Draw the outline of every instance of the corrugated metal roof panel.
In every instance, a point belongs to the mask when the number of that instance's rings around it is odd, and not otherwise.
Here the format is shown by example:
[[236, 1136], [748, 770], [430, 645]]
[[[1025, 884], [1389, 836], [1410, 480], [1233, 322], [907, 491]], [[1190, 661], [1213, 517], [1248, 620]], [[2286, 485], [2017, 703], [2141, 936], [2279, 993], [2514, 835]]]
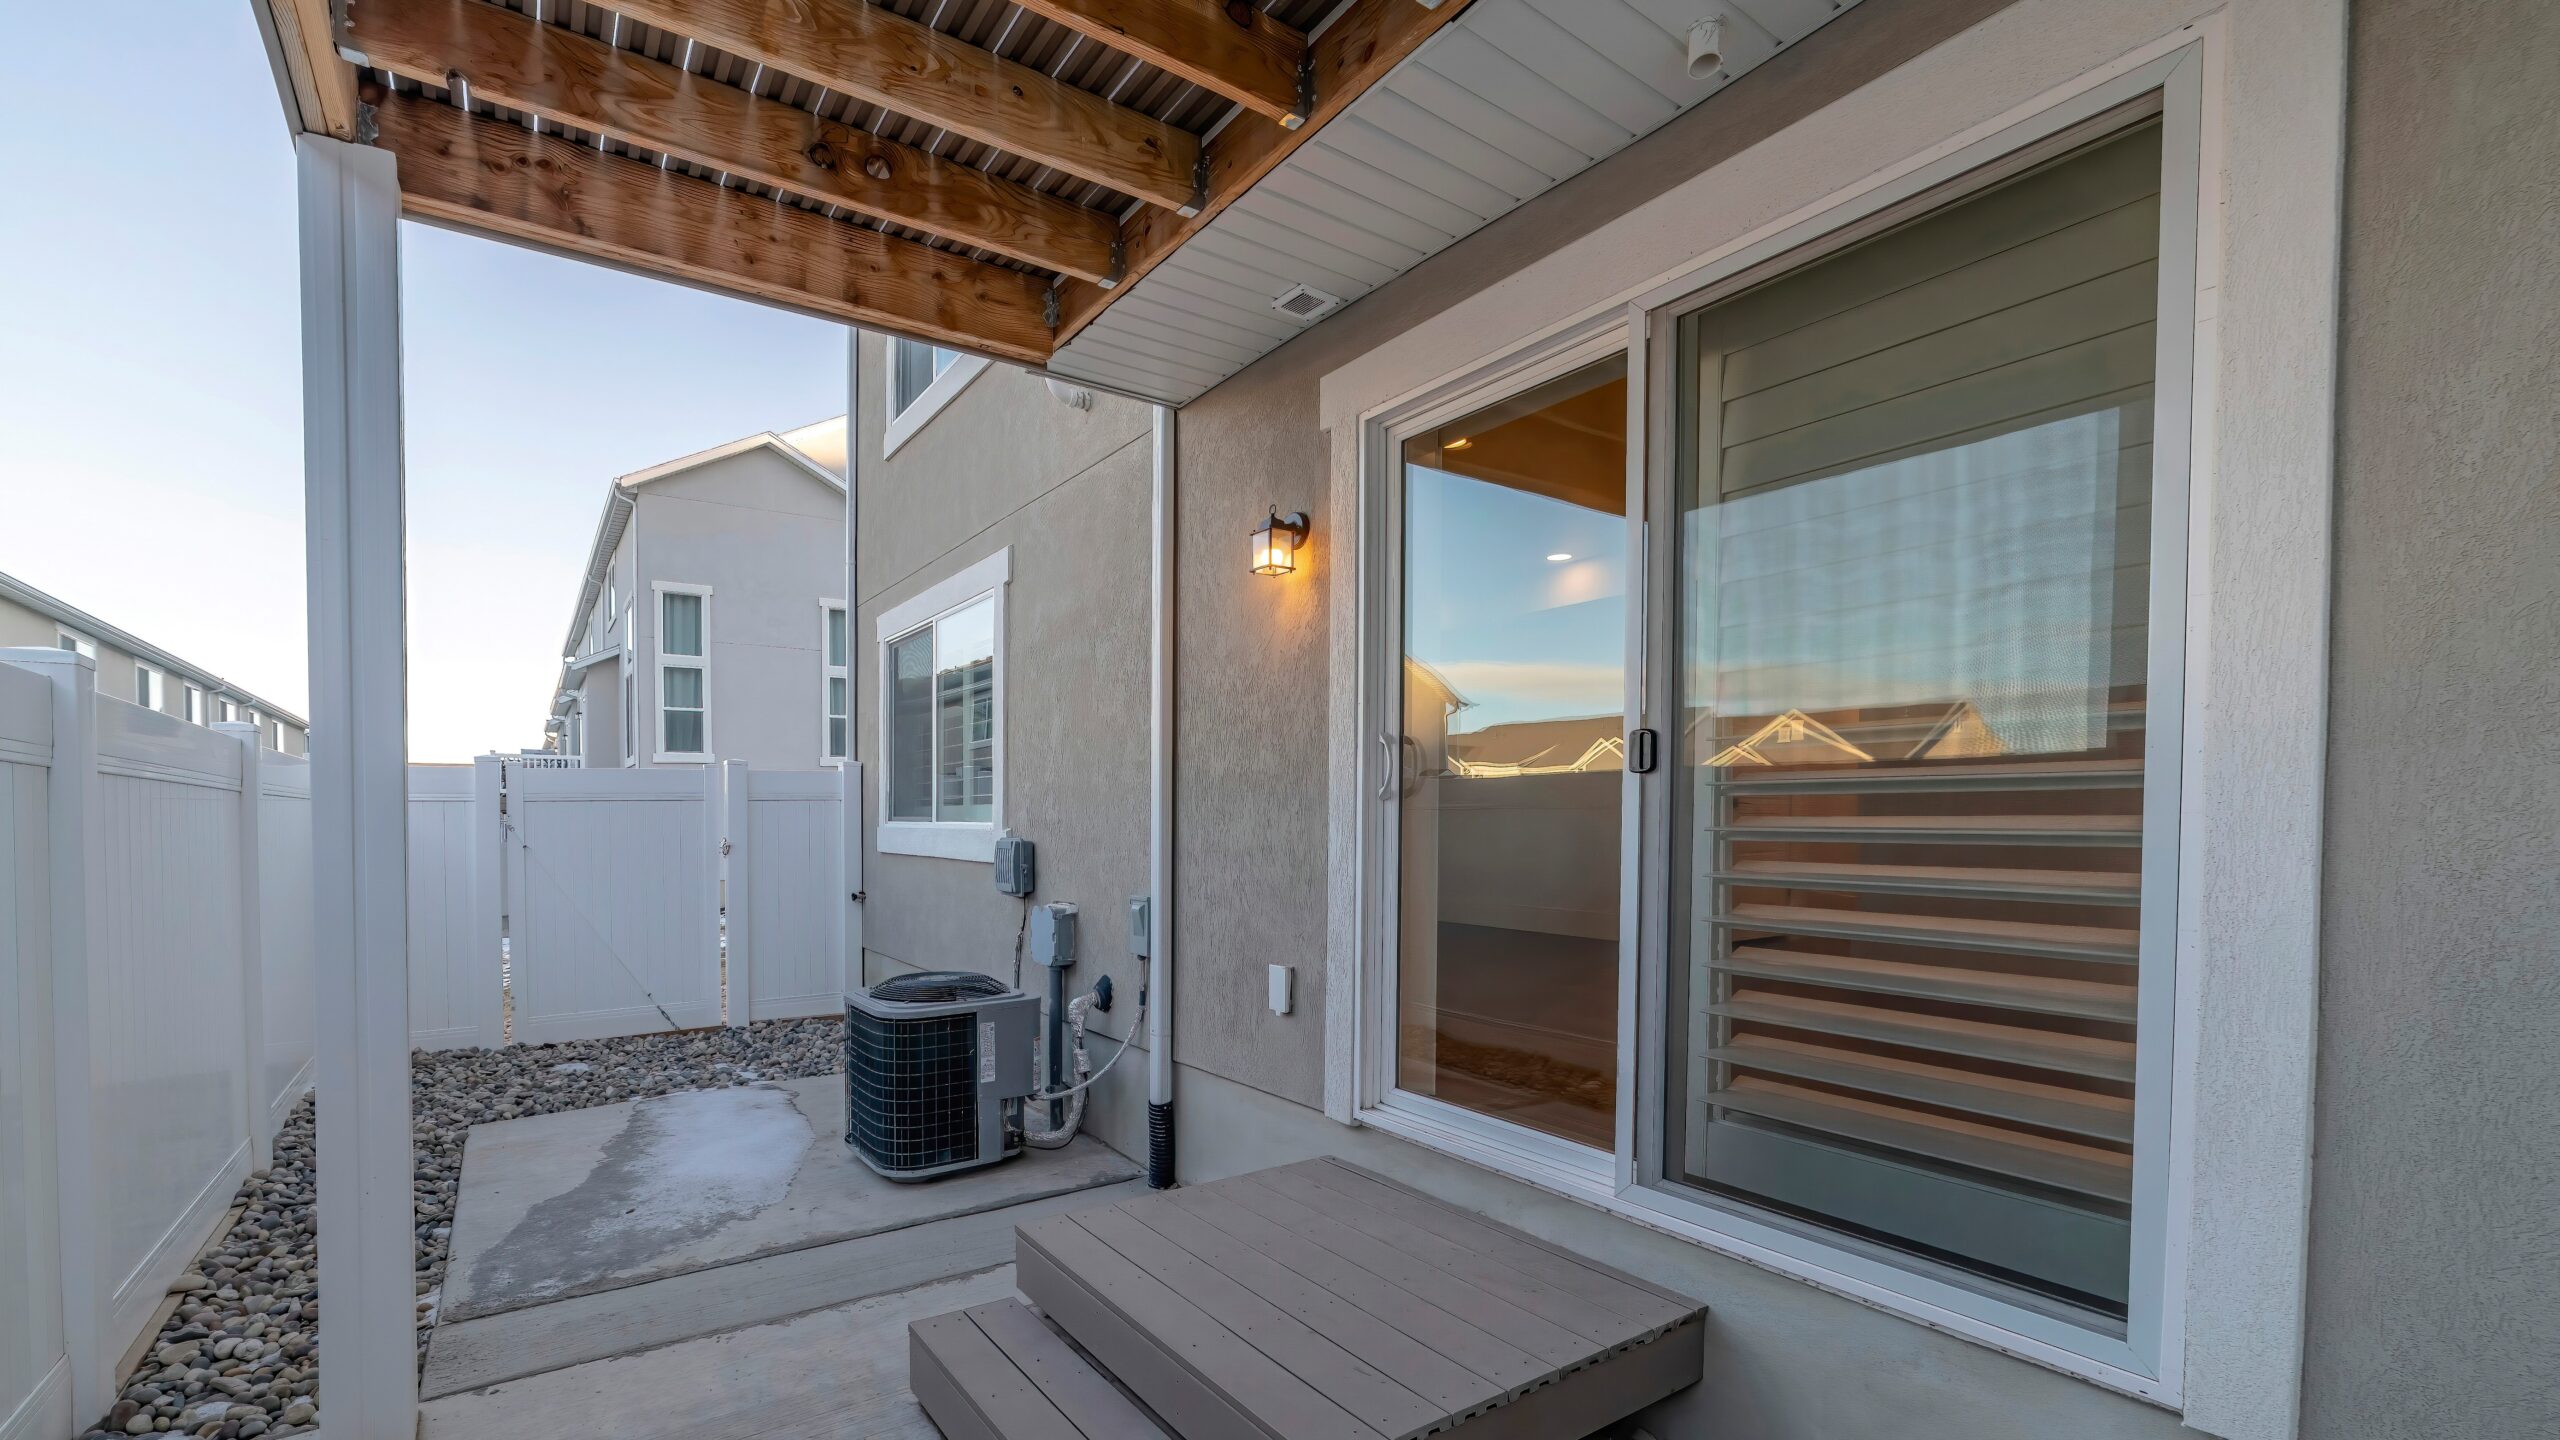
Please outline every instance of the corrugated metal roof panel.
[[1049, 367], [1057, 375], [1177, 404], [1186, 402], [1298, 333], [1299, 327], [1270, 311], [1270, 301], [1298, 283], [1353, 301], [1500, 215], [1632, 143], [1850, 7], [1859, 0], [1719, 0], [1714, 10], [1727, 18], [1723, 68], [1702, 78], [1688, 75], [1687, 27], [1704, 14], [1696, 0], [1479, 0], [1144, 278], [1054, 356]]

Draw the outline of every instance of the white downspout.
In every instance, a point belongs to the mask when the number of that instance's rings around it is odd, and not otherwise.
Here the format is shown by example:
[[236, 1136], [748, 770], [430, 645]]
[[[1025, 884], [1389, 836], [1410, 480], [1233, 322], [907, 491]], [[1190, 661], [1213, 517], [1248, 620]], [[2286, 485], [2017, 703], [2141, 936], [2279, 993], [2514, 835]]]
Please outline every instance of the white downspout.
[[1173, 876], [1177, 463], [1175, 411], [1161, 404], [1153, 410], [1149, 776], [1149, 944], [1146, 1019], [1148, 1055], [1148, 1184], [1155, 1189], [1168, 1189], [1175, 1183], [1172, 1044], [1174, 923]]

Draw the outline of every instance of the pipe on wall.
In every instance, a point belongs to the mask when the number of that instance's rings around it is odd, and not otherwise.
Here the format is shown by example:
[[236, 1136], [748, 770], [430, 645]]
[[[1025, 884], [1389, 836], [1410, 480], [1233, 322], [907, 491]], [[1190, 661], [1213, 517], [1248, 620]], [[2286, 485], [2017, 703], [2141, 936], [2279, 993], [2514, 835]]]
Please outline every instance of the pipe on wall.
[[1173, 1071], [1172, 1035], [1174, 734], [1177, 420], [1173, 409], [1159, 405], [1153, 409], [1151, 499], [1151, 595], [1149, 775], [1149, 943], [1146, 1018], [1148, 1054], [1148, 1184], [1153, 1189], [1169, 1189], [1174, 1182]]

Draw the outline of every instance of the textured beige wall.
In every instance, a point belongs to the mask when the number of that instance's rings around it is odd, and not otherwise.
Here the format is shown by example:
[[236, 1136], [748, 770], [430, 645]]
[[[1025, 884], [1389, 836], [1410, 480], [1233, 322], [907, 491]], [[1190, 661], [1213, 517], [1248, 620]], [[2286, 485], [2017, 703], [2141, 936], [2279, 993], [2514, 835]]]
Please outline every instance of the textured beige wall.
[[[880, 776], [878, 614], [1003, 548], [1012, 551], [1004, 611], [1002, 821], [1038, 845], [1038, 903], [1069, 902], [1081, 907], [1082, 960], [1069, 979], [1081, 991], [1108, 973], [1121, 997], [1095, 1030], [1116, 1037], [1133, 1014], [1141, 976], [1126, 953], [1124, 901], [1147, 888], [1149, 406], [1103, 395], [1086, 411], [1060, 403], [1040, 379], [1001, 364], [986, 370], [892, 456], [882, 459], [883, 387], [860, 387], [858, 522], [861, 598], [851, 639], [859, 754], [865, 759], [865, 835], [872, 834]], [[863, 942], [869, 981], [903, 968], [976, 970], [1010, 979], [1024, 902], [996, 893], [989, 862], [879, 853], [866, 852]], [[860, 372], [866, 382], [882, 374], [883, 342], [865, 336]]]
[[2560, 9], [2546, 0], [2358, 0], [2352, 22], [2327, 859], [2303, 1436], [2521, 1438], [2560, 1435], [2560, 881], [2560, 745], [2550, 720], [2560, 702]]

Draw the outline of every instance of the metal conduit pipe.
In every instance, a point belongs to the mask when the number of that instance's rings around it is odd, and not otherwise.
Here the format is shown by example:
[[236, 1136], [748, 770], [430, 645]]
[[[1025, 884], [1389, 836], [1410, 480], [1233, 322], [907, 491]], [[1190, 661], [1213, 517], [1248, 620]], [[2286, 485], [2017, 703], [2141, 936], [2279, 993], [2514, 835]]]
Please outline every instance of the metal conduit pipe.
[[1171, 408], [1160, 405], [1153, 410], [1149, 774], [1149, 894], [1148, 992], [1145, 1009], [1149, 1061], [1147, 1178], [1151, 1189], [1170, 1189], [1175, 1182], [1172, 1026], [1173, 896], [1176, 547], [1176, 415]]

